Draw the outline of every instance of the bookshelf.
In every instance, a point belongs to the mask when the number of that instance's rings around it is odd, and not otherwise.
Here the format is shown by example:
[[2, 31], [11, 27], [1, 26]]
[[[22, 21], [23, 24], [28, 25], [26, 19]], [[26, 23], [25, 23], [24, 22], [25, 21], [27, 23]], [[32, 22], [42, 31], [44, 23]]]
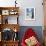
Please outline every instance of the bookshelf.
[[[16, 34], [17, 37], [19, 30], [20, 27], [18, 22], [19, 16], [19, 7], [0, 7], [0, 27], [1, 36], [0, 40], [1, 38], [0, 43], [1, 43], [0, 46], [18, 46], [19, 39], [15, 40], [17, 39], [14, 40], [14, 39], [15, 36], [13, 37], [12, 34], [11, 35], [12, 37], [10, 38], [13, 38], [13, 39], [8, 40], [8, 41], [3, 39], [2, 35], [4, 35], [5, 37], [4, 32], [7, 31], [6, 34], [8, 31], [11, 32], [15, 35]], [[8, 18], [11, 17], [13, 18]], [[14, 22], [14, 23], [13, 24], [13, 22]], [[9, 31], [9, 30], [10, 30], [11, 31]], [[8, 35], [8, 34], [7, 33], [7, 35]], [[8, 39], [8, 38], [7, 37], [7, 39]], [[14, 32], [14, 33], [13, 33], [13, 32]]]

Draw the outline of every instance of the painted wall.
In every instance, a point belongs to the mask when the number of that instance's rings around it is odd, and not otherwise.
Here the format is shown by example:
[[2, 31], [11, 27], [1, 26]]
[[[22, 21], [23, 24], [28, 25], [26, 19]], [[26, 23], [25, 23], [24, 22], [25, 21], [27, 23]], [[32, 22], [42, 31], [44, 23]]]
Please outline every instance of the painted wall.
[[[43, 8], [42, 4], [43, 0], [17, 0], [18, 5], [16, 5], [20, 7], [20, 11], [19, 14], [20, 12], [19, 16], [20, 14], [19, 18], [19, 22], [20, 26], [25, 26], [27, 27], [20, 27], [21, 29], [20, 30], [20, 34], [19, 35], [21, 36], [20, 39], [21, 40], [23, 33], [27, 30], [25, 29], [30, 28], [27, 26], [32, 26], [30, 27], [33, 28], [37, 34], [41, 42], [43, 41], [43, 31], [41, 25], [42, 27], [44, 23], [43, 22], [44, 18], [43, 13]], [[28, 21], [25, 20], [25, 8], [28, 7], [34, 7], [35, 9], [35, 20], [33, 22], [32, 20]], [[7, 7], [11, 7], [15, 6], [15, 5], [14, 1], [16, 0], [0, 0], [0, 7], [5, 7], [3, 6]], [[10, 19], [13, 17], [9, 17], [10, 22], [9, 20], [10, 23], [11, 20]], [[15, 20], [14, 19], [16, 18], [13, 19], [14, 21], [12, 22], [15, 22]], [[32, 27], [33, 26], [35, 27]], [[41, 27], [38, 27], [39, 26]]]
[[[25, 26], [43, 26], [43, 11], [42, 0], [37, 0], [39, 1], [35, 0], [23, 0], [25, 1], [22, 0], [20, 1], [19, 1], [21, 5], [21, 8], [19, 9], [22, 9], [19, 20], [20, 20], [20, 25]], [[25, 8], [28, 7], [34, 7], [35, 9], [35, 14], [36, 12], [35, 17], [36, 15], [35, 20], [36, 21], [25, 21]], [[21, 17], [21, 21], [20, 19]]]
[[[17, 2], [18, 4], [16, 5], [20, 7], [20, 12], [19, 16], [20, 14], [19, 18], [19, 22], [20, 26], [43, 26], [44, 22], [43, 24], [43, 17], [44, 19], [43, 12], [43, 8], [42, 4], [43, 0], [37, 0], [39, 1], [35, 0], [17, 0]], [[25, 8], [28, 7], [34, 7], [35, 9], [35, 20], [33, 22], [32, 20], [28, 21], [25, 20]], [[14, 1], [16, 0], [8, 0], [10, 1], [6, 0], [0, 0], [0, 6], [4, 7], [5, 6], [6, 7], [15, 6], [15, 5]], [[12, 18], [12, 17], [11, 16], [11, 18]], [[9, 20], [10, 20], [10, 19], [9, 18]]]

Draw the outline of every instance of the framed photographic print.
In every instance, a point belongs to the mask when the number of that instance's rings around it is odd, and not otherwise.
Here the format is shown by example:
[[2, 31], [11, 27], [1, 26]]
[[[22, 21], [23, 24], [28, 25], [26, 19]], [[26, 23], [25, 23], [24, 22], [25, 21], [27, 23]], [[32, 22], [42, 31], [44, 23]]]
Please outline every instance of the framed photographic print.
[[35, 8], [31, 7], [33, 8], [27, 7], [25, 10], [25, 20], [35, 20]]
[[2, 15], [9, 15], [9, 10], [2, 10]]

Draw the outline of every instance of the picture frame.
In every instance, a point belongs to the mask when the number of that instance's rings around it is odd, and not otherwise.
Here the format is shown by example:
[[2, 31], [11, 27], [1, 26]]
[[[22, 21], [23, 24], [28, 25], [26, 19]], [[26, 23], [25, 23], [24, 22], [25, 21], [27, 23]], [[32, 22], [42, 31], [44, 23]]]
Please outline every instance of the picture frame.
[[2, 15], [9, 15], [9, 10], [2, 10]]
[[35, 8], [33, 7], [26, 7], [25, 10], [25, 20], [35, 20]]

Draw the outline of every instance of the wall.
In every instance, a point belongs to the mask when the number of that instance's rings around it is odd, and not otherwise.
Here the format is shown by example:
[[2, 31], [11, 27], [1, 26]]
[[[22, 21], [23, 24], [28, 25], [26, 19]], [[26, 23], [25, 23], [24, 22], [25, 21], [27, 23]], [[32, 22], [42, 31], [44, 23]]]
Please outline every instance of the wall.
[[[42, 38], [43, 38], [43, 30], [42, 30], [42, 27], [38, 27], [38, 26], [44, 26], [43, 24], [44, 24], [43, 20], [44, 20], [44, 16], [43, 16], [43, 6], [42, 5], [43, 0], [17, 0], [18, 3], [18, 5], [16, 5], [20, 7], [20, 14], [19, 14], [20, 16], [19, 16], [19, 24], [20, 24], [20, 26], [34, 26], [34, 27], [30, 27], [33, 28], [37, 32], [38, 37], [39, 37], [40, 41], [42, 42], [43, 40]], [[34, 7], [35, 8], [35, 20], [33, 21], [31, 19], [30, 21], [27, 21], [25, 20], [25, 9], [26, 7]], [[13, 1], [13, 0], [10, 0], [8, 1], [8, 0], [0, 0], [0, 6], [4, 7], [5, 6], [5, 7], [10, 7], [11, 6], [11, 7], [15, 5], [15, 3], [14, 2], [15, 0]], [[20, 33], [21, 33], [20, 36], [21, 36], [21, 34], [23, 35], [22, 32], [24, 32], [25, 31], [24, 28], [27, 28], [27, 27], [21, 27]], [[11, 17], [9, 18], [10, 21], [10, 18], [13, 18]], [[22, 37], [19, 37], [22, 38]], [[36, 26], [36, 27], [35, 27]]]
[[[39, 1], [35, 0], [17, 0], [18, 5], [16, 5], [20, 7], [20, 11], [19, 24], [22, 26], [43, 26], [44, 22], [43, 24], [43, 16], [44, 18], [43, 13], [43, 8], [42, 4], [43, 0], [37, 0]], [[35, 16], [35, 20], [33, 22], [32, 20], [28, 21], [25, 20], [25, 8], [27, 7], [34, 7], [35, 9], [35, 14], [36, 12]], [[5, 6], [6, 7], [15, 6], [15, 5], [14, 1], [16, 0], [8, 0], [10, 1], [6, 0], [0, 0], [0, 6], [4, 7]]]
[[[39, 1], [35, 0], [23, 0], [25, 1], [22, 0], [17, 2], [20, 2], [21, 8], [19, 9], [22, 9], [19, 20], [20, 20], [20, 25], [25, 26], [43, 26], [43, 11], [42, 0], [37, 0]], [[36, 14], [35, 15], [36, 17], [34, 21], [25, 21], [25, 8], [27, 7], [34, 7], [36, 11], [35, 12]], [[21, 17], [21, 21], [20, 19]]]

